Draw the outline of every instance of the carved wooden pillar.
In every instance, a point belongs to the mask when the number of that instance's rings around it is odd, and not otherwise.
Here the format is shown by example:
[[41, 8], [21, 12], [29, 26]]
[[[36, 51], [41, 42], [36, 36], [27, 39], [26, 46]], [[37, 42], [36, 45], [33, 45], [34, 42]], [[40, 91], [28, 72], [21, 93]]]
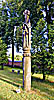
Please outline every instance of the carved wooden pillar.
[[29, 10], [25, 10], [23, 14], [25, 15], [25, 23], [23, 25], [23, 54], [24, 62], [23, 60], [24, 64], [23, 63], [24, 67], [23, 65], [24, 69], [24, 80], [23, 78], [24, 82], [24, 88], [26, 91], [30, 91], [31, 87], [31, 55], [30, 51], [31, 47], [31, 25], [29, 17], [30, 13], [30, 11]]

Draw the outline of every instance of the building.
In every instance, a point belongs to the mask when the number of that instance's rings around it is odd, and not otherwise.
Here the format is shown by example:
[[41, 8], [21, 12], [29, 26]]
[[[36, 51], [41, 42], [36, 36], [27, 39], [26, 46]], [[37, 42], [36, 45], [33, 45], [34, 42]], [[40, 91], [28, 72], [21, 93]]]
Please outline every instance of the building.
[[[22, 65], [22, 61], [14, 61], [13, 65], [17, 67], [21, 67]], [[11, 66], [12, 66], [12, 61], [8, 59], [8, 65]]]

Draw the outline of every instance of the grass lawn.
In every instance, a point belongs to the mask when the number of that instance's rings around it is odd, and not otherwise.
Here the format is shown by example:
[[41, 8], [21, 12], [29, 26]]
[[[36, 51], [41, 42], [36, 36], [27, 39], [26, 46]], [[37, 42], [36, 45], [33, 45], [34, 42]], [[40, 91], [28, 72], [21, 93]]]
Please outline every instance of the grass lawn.
[[[22, 69], [20, 69], [20, 73], [18, 76], [16, 71], [16, 73], [13, 73], [11, 72], [12, 68], [5, 67], [4, 70], [0, 70], [0, 100], [54, 100], [54, 81], [53, 83], [54, 79], [54, 75], [50, 76], [50, 74], [47, 81], [47, 74], [46, 77], [46, 81], [43, 82], [42, 79], [42, 74], [35, 74], [31, 77], [33, 78], [31, 91], [29, 92], [25, 92], [23, 89], [23, 73]], [[16, 90], [20, 88], [18, 87], [21, 86], [20, 91], [22, 92], [20, 93], [16, 93]]]

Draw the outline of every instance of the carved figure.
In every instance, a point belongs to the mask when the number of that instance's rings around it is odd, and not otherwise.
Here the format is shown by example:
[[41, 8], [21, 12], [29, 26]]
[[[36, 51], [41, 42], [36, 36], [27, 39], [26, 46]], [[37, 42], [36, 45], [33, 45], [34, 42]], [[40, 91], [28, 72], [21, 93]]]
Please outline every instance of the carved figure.
[[29, 10], [25, 10], [23, 13], [24, 16], [25, 14], [25, 23], [23, 25], [23, 34], [24, 36], [23, 47], [28, 47], [29, 43], [29, 28], [30, 18], [29, 20], [30, 11]]

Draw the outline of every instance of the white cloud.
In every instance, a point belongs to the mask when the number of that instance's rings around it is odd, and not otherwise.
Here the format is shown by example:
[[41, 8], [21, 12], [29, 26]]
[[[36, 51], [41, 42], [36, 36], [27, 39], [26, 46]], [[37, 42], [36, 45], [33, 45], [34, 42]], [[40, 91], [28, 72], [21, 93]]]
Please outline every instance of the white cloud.
[[42, 13], [43, 12], [44, 17], [46, 17], [46, 13], [43, 9]]

